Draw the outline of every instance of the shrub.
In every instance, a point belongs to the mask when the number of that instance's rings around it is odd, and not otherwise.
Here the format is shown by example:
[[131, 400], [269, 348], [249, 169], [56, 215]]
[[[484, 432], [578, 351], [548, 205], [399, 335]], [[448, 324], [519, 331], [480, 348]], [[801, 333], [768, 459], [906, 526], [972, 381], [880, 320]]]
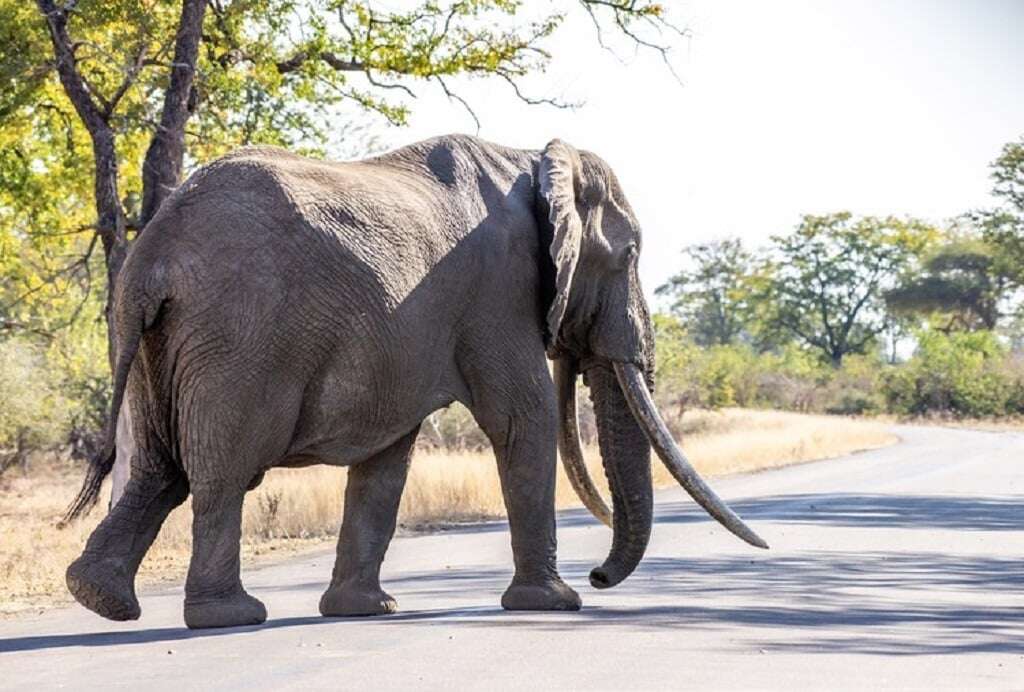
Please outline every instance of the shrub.
[[776, 353], [764, 353], [759, 356], [758, 389], [758, 405], [771, 408], [806, 412], [820, 410], [820, 402], [822, 395], [822, 383], [829, 377], [829, 368], [824, 365], [819, 357], [793, 344], [789, 344]]
[[843, 415], [862, 415], [883, 412], [885, 408], [885, 399], [881, 392], [883, 373], [890, 367], [877, 355], [847, 355], [838, 371], [834, 370], [825, 388], [824, 397], [826, 403], [824, 409], [827, 413]]
[[980, 417], [1004, 415], [1015, 412], [1017, 393], [1022, 385], [1022, 379], [1012, 371], [1010, 356], [993, 333], [985, 331], [946, 334], [930, 331], [919, 334], [918, 347], [912, 359], [902, 366], [891, 371], [885, 381], [884, 390], [890, 410], [902, 414], [946, 413], [960, 417]]
[[46, 352], [48, 366], [66, 399], [67, 409], [67, 425], [62, 437], [71, 443], [72, 456], [85, 459], [100, 448], [113, 392], [109, 368], [105, 327], [102, 322], [89, 322], [83, 320], [72, 325], [59, 333], [50, 344]]
[[454, 403], [447, 407], [430, 414], [423, 423], [417, 442], [420, 447], [464, 451], [477, 451], [489, 448], [490, 444], [486, 436], [476, 423], [470, 411], [464, 406], [458, 403]]
[[59, 384], [47, 366], [43, 350], [38, 344], [26, 339], [16, 338], [0, 342], [0, 471], [15, 462], [27, 463], [29, 451], [60, 444], [67, 429], [68, 402], [60, 392]]

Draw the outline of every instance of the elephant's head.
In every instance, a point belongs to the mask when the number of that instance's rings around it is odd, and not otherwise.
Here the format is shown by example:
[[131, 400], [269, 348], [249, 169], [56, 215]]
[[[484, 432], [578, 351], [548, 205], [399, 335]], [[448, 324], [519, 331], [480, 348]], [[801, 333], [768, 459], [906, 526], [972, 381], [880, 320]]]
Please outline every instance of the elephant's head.
[[[616, 585], [634, 570], [646, 550], [652, 522], [651, 446], [681, 484], [699, 504], [737, 536], [758, 547], [768, 546], [725, 505], [696, 473], [670, 435], [653, 402], [654, 345], [653, 328], [638, 277], [637, 262], [641, 244], [639, 226], [612, 170], [601, 158], [554, 139], [542, 152], [538, 170], [538, 208], [550, 223], [551, 299], [547, 315], [548, 353], [555, 361], [555, 375], [559, 401], [559, 449], [570, 479], [586, 505], [599, 519], [614, 526], [613, 546], [604, 564], [591, 572], [591, 583], [600, 589]], [[592, 394], [603, 464], [613, 498], [613, 511], [609, 511], [586, 472], [579, 441], [575, 394], [576, 377], [581, 371]]]

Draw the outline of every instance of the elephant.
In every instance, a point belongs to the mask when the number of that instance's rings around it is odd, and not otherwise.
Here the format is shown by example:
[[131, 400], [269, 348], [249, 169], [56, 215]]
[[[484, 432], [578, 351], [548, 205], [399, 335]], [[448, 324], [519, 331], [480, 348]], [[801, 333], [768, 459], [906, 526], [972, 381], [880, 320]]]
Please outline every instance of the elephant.
[[[468, 407], [494, 448], [510, 531], [515, 573], [500, 602], [508, 610], [578, 610], [582, 600], [557, 573], [554, 495], [558, 451], [583, 504], [614, 531], [608, 557], [589, 574], [593, 588], [616, 586], [636, 568], [647, 547], [652, 525], [651, 447], [691, 496], [730, 531], [754, 546], [768, 547], [698, 476], [670, 435], [653, 402], [654, 332], [638, 276], [640, 227], [609, 164], [556, 138], [539, 151], [508, 148], [470, 136], [452, 135], [428, 140], [353, 163], [313, 160], [273, 147], [244, 147], [198, 169], [172, 193], [133, 244], [116, 283], [110, 317], [115, 344], [114, 387], [106, 446], [92, 461], [66, 521], [89, 511], [117, 458], [116, 431], [121, 405], [128, 406], [132, 448], [127, 485], [65, 575], [69, 590], [82, 605], [109, 619], [134, 619], [141, 615], [134, 584], [137, 568], [169, 512], [192, 494], [193, 550], [185, 584], [184, 621], [190, 629], [256, 624], [266, 620], [265, 606], [241, 586], [239, 548], [243, 499], [270, 468], [328, 464], [349, 467], [333, 576], [318, 606], [324, 616], [377, 615], [396, 611], [396, 601], [382, 589], [378, 573], [391, 538], [417, 432], [425, 416], [456, 401]], [[583, 464], [576, 414], [577, 381], [581, 376], [595, 405], [599, 448], [613, 503], [609, 509]]]

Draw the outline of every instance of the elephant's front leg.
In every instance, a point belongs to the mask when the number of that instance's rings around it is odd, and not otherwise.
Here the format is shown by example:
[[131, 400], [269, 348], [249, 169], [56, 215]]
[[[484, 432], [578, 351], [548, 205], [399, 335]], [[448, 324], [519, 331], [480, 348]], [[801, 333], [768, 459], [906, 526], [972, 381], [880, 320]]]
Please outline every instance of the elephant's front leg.
[[555, 413], [552, 405], [533, 408], [518, 415], [504, 416], [504, 424], [490, 425], [489, 435], [495, 448], [503, 494], [509, 521], [515, 570], [514, 580], [502, 596], [501, 603], [506, 610], [579, 610], [581, 603], [578, 594], [561, 580], [556, 567], [556, 534], [554, 505], [556, 462]]
[[392, 613], [397, 609], [397, 602], [381, 588], [379, 578], [381, 564], [395, 529], [399, 504], [408, 473], [411, 450], [418, 432], [418, 427], [376, 456], [349, 468], [344, 505], [344, 515], [337, 548], [337, 557], [329, 588], [322, 596], [319, 607], [323, 616], [362, 616]]

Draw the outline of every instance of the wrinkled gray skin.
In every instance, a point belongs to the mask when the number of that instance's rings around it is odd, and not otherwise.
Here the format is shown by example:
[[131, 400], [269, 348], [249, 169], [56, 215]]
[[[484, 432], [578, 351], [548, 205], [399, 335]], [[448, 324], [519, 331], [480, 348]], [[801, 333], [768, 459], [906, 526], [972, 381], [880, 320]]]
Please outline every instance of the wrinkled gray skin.
[[[333, 578], [319, 605], [324, 616], [392, 613], [397, 604], [379, 585], [379, 568], [392, 535], [419, 423], [430, 413], [457, 400], [468, 407], [494, 446], [509, 520], [516, 575], [501, 600], [506, 609], [577, 610], [581, 599], [556, 573], [554, 495], [559, 408], [545, 355], [555, 359], [566, 392], [581, 371], [594, 399], [601, 452], [613, 495], [614, 540], [610, 556], [591, 576], [595, 587], [611, 586], [625, 578], [641, 559], [651, 530], [650, 429], [642, 429], [620, 384], [631, 371], [642, 390], [651, 384], [653, 335], [637, 275], [638, 225], [610, 168], [596, 156], [555, 140], [542, 151], [513, 150], [461, 135], [428, 140], [373, 159], [349, 163], [321, 163], [272, 148], [244, 148], [200, 169], [174, 193], [134, 245], [120, 276], [114, 310], [117, 358], [113, 421], [123, 401], [131, 409], [121, 447], [134, 446], [123, 494], [89, 539], [84, 554], [68, 568], [68, 586], [80, 603], [113, 620], [137, 618], [134, 573], [169, 511], [193, 494], [193, 555], [187, 578], [184, 616], [189, 628], [261, 623], [267, 615], [262, 604], [243, 590], [239, 566], [240, 520], [244, 493], [258, 485], [266, 469], [323, 463], [350, 467]], [[115, 460], [112, 432], [105, 457], [96, 461], [72, 515], [88, 508]]]

